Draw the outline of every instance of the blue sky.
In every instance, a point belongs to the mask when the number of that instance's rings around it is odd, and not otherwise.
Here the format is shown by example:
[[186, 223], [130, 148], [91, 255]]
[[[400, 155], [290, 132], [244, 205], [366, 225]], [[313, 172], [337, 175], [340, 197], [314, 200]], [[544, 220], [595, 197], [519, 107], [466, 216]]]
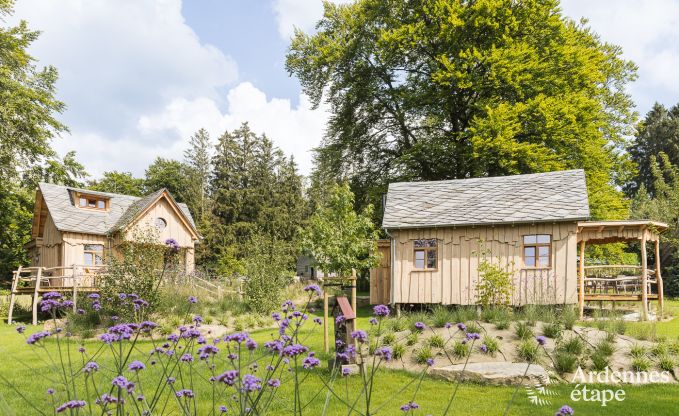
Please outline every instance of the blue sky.
[[[248, 120], [255, 131], [264, 132], [288, 154], [293, 154], [305, 174], [311, 170], [311, 149], [321, 141], [327, 117], [326, 108], [312, 110], [297, 81], [287, 75], [284, 65], [285, 54], [294, 26], [310, 32], [323, 11], [320, 0], [17, 0], [15, 19], [26, 19], [31, 27], [44, 32], [30, 51], [41, 63], [55, 65], [60, 72], [57, 95], [69, 106], [62, 118], [71, 132], [56, 140], [53, 146], [62, 154], [73, 148], [94, 178], [107, 170], [121, 170], [140, 175], [156, 156], [180, 158], [190, 135], [200, 127], [206, 127], [215, 138], [226, 129], [231, 129]], [[656, 100], [668, 106], [679, 102], [679, 0], [566, 0], [561, 3], [565, 14], [576, 19], [587, 16], [590, 25], [604, 40], [622, 46], [625, 56], [639, 65], [639, 79], [628, 88], [642, 116]]]

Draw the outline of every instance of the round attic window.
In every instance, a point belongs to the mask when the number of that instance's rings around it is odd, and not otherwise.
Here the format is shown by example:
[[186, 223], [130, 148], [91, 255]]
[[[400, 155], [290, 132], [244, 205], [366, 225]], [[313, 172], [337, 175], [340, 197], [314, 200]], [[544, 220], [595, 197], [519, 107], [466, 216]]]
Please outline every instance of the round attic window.
[[157, 229], [162, 231], [167, 225], [166, 219], [159, 217], [155, 219], [155, 226]]

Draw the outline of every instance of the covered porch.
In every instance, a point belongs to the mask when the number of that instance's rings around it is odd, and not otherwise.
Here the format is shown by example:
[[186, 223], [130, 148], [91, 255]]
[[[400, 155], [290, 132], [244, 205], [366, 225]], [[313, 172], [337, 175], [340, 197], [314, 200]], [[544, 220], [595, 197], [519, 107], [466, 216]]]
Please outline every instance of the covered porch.
[[[650, 300], [657, 300], [659, 311], [663, 310], [663, 287], [660, 264], [660, 235], [669, 228], [666, 223], [644, 220], [629, 220], [625, 221], [587, 221], [578, 223], [577, 238], [579, 248], [578, 271], [578, 295], [580, 318], [584, 317], [585, 303], [589, 301], [634, 302], [641, 302], [641, 315], [643, 320], [648, 320]], [[640, 265], [587, 265], [585, 259], [585, 251], [589, 244], [597, 245], [620, 242], [640, 242]], [[653, 245], [655, 263], [649, 269], [647, 249], [649, 245]]]

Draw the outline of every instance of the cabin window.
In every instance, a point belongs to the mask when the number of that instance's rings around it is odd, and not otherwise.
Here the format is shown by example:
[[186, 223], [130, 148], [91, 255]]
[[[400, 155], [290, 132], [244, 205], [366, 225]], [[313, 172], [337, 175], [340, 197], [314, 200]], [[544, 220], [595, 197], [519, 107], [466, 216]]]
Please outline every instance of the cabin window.
[[414, 240], [414, 265], [415, 269], [431, 270], [437, 268], [437, 239], [420, 239], [418, 240]]
[[523, 255], [524, 265], [527, 267], [535, 267], [546, 268], [551, 267], [551, 252], [552, 248], [551, 241], [551, 235], [541, 234], [536, 234], [532, 235], [523, 235]]
[[78, 204], [80, 208], [83, 208], [99, 210], [107, 210], [107, 200], [93, 196], [83, 195], [79, 195], [78, 200]]
[[158, 217], [155, 221], [155, 227], [159, 230], [161, 231], [166, 228], [167, 224], [166, 220], [164, 218]]
[[103, 261], [104, 247], [102, 244], [84, 244], [84, 266], [94, 266], [103, 265]]

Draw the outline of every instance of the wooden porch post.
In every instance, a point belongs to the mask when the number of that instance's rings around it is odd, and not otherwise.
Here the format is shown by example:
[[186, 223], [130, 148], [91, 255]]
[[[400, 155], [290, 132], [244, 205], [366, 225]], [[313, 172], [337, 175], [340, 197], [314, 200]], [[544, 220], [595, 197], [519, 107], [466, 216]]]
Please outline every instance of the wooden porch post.
[[12, 323], [13, 314], [13, 310], [16, 300], [16, 291], [22, 268], [23, 267], [19, 266], [18, 270], [13, 273], [13, 279], [11, 288], [10, 301], [8, 315], [8, 324]]
[[72, 291], [73, 310], [74, 314], [77, 310], [77, 304], [76, 306], [77, 300], [77, 291], [76, 270], [76, 265], [72, 265], [71, 271], [72, 271], [73, 290]]
[[648, 318], [648, 297], [647, 274], [647, 253], [646, 251], [647, 233], [644, 229], [641, 241], [641, 275], [642, 295], [642, 318], [645, 322]]
[[662, 317], [664, 302], [664, 293], [663, 282], [661, 274], [660, 253], [660, 235], [655, 242], [655, 269], [658, 291], [658, 301], [660, 312], [660, 317]]
[[[351, 305], [355, 315], [358, 316], [357, 309], [357, 281], [356, 270], [352, 268], [352, 272], [351, 285], [352, 287], [351, 291], [352, 301]], [[355, 320], [354, 324], [355, 326], [358, 320]], [[354, 330], [358, 329], [356, 326], [355, 327]]]
[[38, 267], [33, 298], [32, 307], [32, 324], [37, 326], [38, 304], [39, 291], [42, 275], [42, 267]]
[[586, 243], [584, 239], [580, 242], [580, 253], [579, 276], [579, 283], [578, 293], [579, 305], [579, 311], [580, 319], [584, 318], [584, 294], [585, 262], [585, 251]]

